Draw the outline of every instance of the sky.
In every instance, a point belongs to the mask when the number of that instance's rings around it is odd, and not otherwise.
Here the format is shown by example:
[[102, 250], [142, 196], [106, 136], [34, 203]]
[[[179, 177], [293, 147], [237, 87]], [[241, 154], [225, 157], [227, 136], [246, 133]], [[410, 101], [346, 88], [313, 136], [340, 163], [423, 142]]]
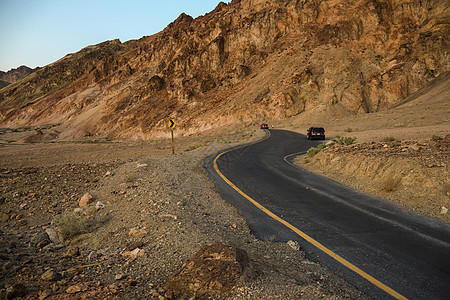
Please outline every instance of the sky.
[[[63, 57], [67, 54], [76, 52], [87, 46], [118, 38], [122, 42], [139, 38], [159, 32], [184, 12], [194, 18], [212, 11], [221, 1], [215, 0], [69, 0], [0, 0], [0, 71], [6, 71], [24, 65], [32, 68], [45, 66]], [[222, 1], [228, 3], [231, 1]]]

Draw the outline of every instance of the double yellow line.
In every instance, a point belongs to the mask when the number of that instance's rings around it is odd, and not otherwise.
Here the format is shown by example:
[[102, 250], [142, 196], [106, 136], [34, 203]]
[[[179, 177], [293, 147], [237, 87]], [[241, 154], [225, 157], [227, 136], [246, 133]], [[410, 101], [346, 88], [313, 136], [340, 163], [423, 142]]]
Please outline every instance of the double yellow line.
[[359, 275], [371, 283], [397, 299], [408, 299], [397, 292], [365, 272], [342, 257], [332, 251], [311, 237], [288, 222], [279, 217], [242, 191], [226, 177], [223, 174], [218, 168], [217, 161], [221, 156], [229, 152], [267, 140], [271, 135], [269, 130], [268, 135], [263, 139], [251, 144], [242, 145], [225, 151], [221, 153], [214, 159], [213, 164], [215, 170], [220, 177], [232, 188], [262, 211], [272, 218], [286, 226], [302, 238], [346, 267]]

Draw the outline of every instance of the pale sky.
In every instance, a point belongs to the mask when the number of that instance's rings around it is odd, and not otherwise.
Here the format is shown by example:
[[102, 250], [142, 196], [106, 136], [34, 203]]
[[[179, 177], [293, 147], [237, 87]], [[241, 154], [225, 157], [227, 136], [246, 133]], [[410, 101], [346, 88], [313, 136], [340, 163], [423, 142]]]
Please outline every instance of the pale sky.
[[[221, 0], [85, 0], [0, 0], [0, 70], [5, 71], [24, 65], [32, 68], [45, 66], [65, 56], [66, 54], [76, 52], [87, 46], [118, 38], [123, 42], [156, 33], [163, 29], [183, 12], [195, 18], [212, 11]], [[231, 1], [222, 1], [228, 3]]]

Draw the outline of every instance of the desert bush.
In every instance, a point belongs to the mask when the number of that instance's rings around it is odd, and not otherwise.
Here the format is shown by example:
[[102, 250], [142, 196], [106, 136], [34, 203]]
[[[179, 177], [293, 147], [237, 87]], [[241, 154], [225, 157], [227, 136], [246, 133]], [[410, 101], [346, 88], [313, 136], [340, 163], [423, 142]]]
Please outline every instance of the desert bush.
[[136, 179], [136, 177], [134, 175], [130, 174], [127, 174], [123, 175], [122, 179], [124, 183], [131, 183], [135, 181]]
[[63, 240], [67, 240], [84, 233], [88, 233], [88, 223], [86, 219], [80, 216], [74, 214], [73, 212], [68, 211], [56, 216], [55, 216], [52, 222], [55, 227], [57, 228], [60, 235]]
[[450, 184], [444, 184], [443, 191], [444, 195], [449, 196], [450, 196]]
[[316, 147], [314, 147], [310, 148], [307, 152], [307, 155], [312, 157], [313, 156], [320, 152], [321, 151], [328, 146], [325, 144], [321, 144]]
[[400, 186], [401, 178], [395, 178], [391, 176], [390, 176], [386, 178], [385, 179], [382, 186], [382, 190], [386, 192], [391, 192], [398, 188], [399, 184]]
[[335, 136], [337, 137], [332, 140], [335, 143], [342, 145], [350, 145], [354, 143], [356, 139], [355, 137], [345, 137]]
[[438, 141], [442, 140], [442, 137], [435, 135], [433, 135], [431, 139], [433, 141]]
[[351, 128], [347, 128], [346, 127], [345, 132], [351, 132], [354, 130]]
[[390, 142], [395, 141], [395, 138], [393, 137], [385, 137], [384, 140], [384, 142]]

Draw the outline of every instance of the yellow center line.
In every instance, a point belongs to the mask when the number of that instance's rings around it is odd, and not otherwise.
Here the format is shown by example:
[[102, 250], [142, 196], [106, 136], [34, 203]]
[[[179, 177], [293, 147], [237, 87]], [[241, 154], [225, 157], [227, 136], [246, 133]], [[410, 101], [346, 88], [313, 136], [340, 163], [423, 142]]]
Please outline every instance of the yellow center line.
[[346, 267], [359, 275], [376, 286], [397, 299], [408, 299], [397, 292], [365, 272], [342, 257], [332, 251], [305, 233], [286, 221], [276, 215], [246, 194], [241, 190], [226, 177], [222, 173], [219, 169], [216, 161], [223, 155], [234, 150], [258, 143], [268, 139], [271, 135], [269, 130], [269, 135], [265, 138], [252, 144], [249, 144], [230, 149], [219, 154], [213, 161], [214, 168], [217, 173], [224, 181], [241, 195], [262, 211], [272, 218], [283, 224], [297, 234], [302, 238]]

